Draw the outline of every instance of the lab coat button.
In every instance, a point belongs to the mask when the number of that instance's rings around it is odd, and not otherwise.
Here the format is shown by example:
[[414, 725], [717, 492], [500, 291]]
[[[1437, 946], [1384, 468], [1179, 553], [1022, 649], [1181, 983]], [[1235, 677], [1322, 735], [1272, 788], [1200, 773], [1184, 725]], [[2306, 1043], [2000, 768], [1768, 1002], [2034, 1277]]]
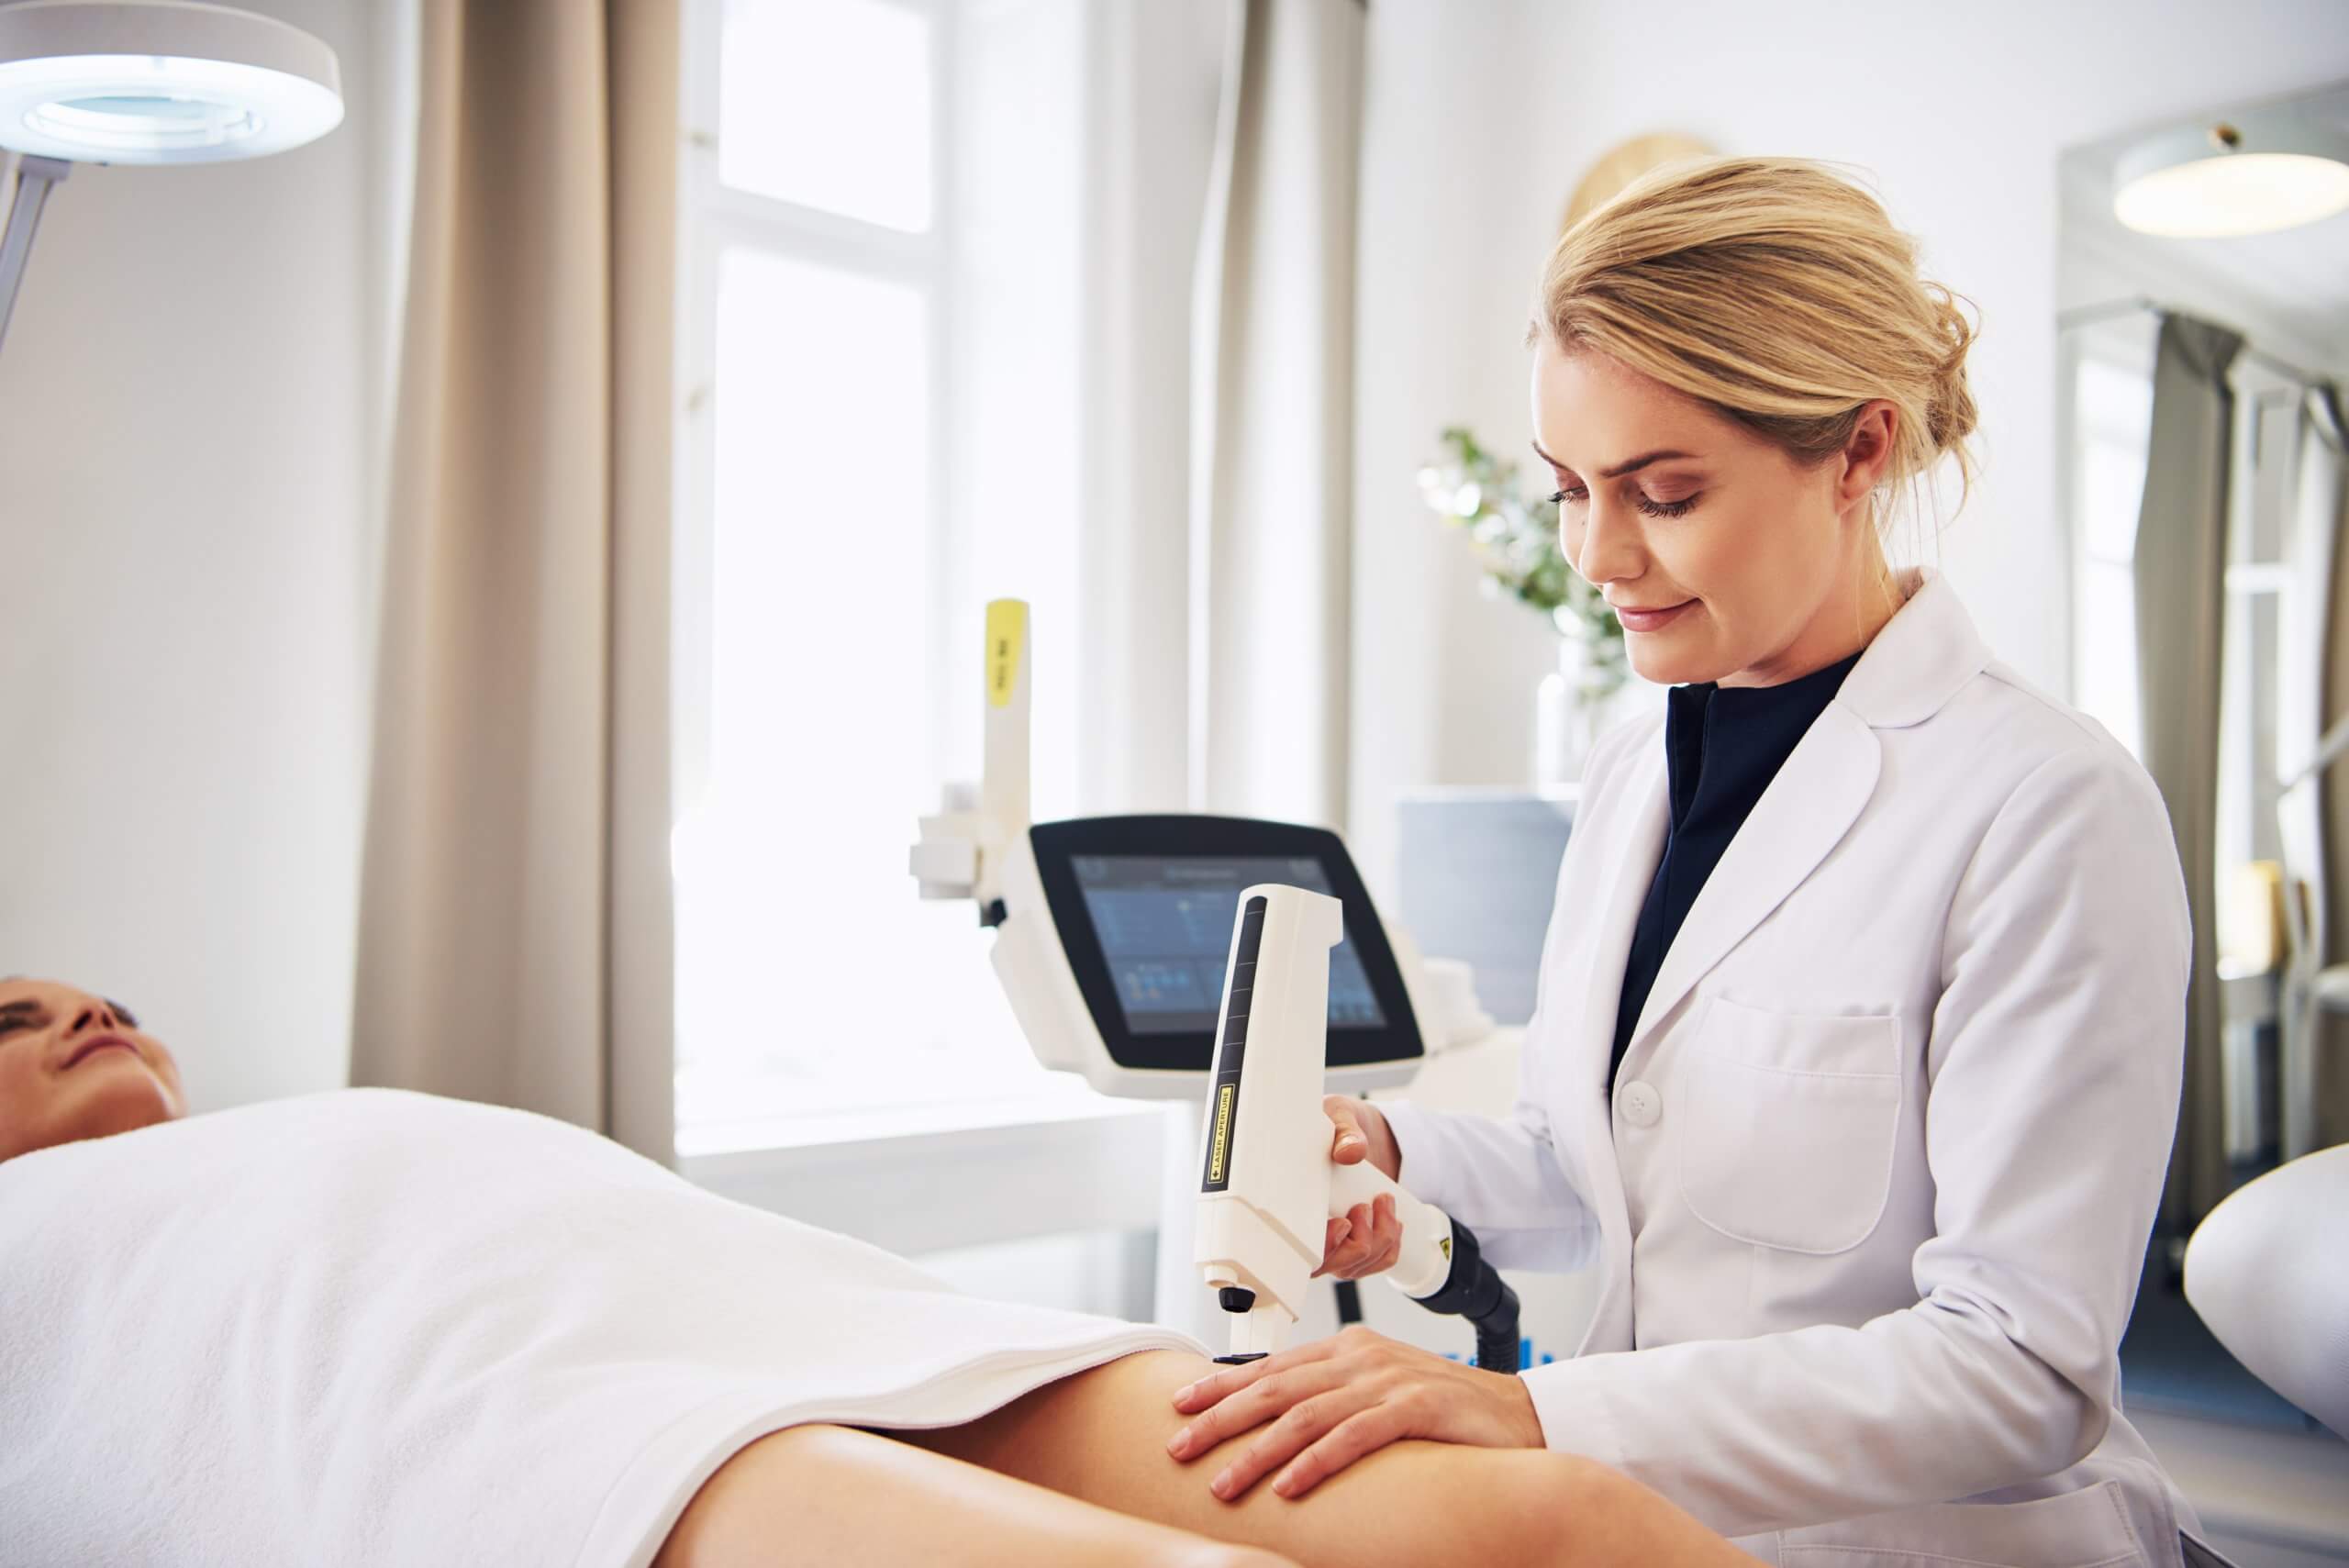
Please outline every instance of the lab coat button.
[[1632, 1127], [1643, 1129], [1653, 1127], [1660, 1118], [1662, 1107], [1660, 1093], [1644, 1080], [1633, 1080], [1621, 1086], [1617, 1097], [1617, 1104], [1624, 1120]]

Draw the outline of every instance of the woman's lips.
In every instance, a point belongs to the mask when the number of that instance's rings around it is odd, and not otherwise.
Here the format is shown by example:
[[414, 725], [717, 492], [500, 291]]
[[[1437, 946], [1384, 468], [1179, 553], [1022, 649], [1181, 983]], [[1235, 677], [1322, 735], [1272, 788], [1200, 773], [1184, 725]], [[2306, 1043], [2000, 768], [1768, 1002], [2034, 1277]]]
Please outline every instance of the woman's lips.
[[1670, 623], [1696, 602], [1692, 599], [1669, 607], [1643, 610], [1616, 607], [1619, 617], [1626, 630], [1645, 632], [1656, 630]]
[[61, 1071], [70, 1071], [92, 1056], [109, 1050], [117, 1050], [137, 1056], [137, 1050], [128, 1040], [114, 1036], [102, 1036], [84, 1042], [67, 1058]]

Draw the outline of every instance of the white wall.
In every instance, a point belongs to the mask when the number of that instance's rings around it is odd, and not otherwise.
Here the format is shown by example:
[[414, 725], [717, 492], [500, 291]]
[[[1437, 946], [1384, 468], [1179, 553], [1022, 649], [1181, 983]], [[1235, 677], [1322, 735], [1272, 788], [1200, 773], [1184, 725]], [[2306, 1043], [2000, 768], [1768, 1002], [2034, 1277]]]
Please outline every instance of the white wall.
[[2057, 156], [2065, 147], [2202, 106], [2301, 88], [2349, 75], [2349, 27], [2336, 0], [2250, 0], [2219, 8], [2187, 0], [2065, 5], [1989, 0], [1967, 6], [1739, 6], [1666, 0], [1637, 6], [1547, 0], [1463, 6], [1433, 0], [1381, 0], [1371, 6], [1361, 216], [1353, 837], [1366, 871], [1391, 888], [1394, 794], [1413, 783], [1518, 783], [1530, 776], [1532, 690], [1551, 654], [1546, 632], [1528, 611], [1479, 598], [1467, 553], [1420, 506], [1412, 477], [1446, 423], [1466, 421], [1502, 450], [1521, 449], [1526, 433], [1524, 327], [1533, 280], [1567, 195], [1598, 155], [1628, 136], [1664, 128], [1693, 133], [1723, 152], [1799, 155], [1853, 161], [1871, 168], [1895, 221], [1923, 239], [1923, 270], [1979, 304], [1985, 329], [1970, 362], [1983, 418], [1984, 481], [1934, 551], [1994, 648], [2030, 678], [2061, 691], [2065, 658], [2065, 546], [2054, 520]]
[[337, 1085], [345, 1080], [373, 595], [370, 499], [386, 295], [376, 64], [383, 13], [364, 0], [239, 0], [317, 32], [339, 51], [350, 117], [312, 147], [254, 163], [178, 169], [78, 168], [50, 203], [0, 364], [0, 972], [48, 975], [102, 989], [126, 1002], [179, 1053], [197, 1108]]

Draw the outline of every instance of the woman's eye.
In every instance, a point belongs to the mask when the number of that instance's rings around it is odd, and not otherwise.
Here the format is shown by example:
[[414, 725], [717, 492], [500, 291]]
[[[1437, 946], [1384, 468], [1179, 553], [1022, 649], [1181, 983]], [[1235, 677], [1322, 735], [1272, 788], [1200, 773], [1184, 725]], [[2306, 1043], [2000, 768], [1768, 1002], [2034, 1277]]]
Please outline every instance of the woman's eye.
[[31, 1028], [34, 1021], [29, 1016], [0, 1014], [0, 1037], [16, 1031]]
[[[1693, 508], [1698, 499], [1695, 495], [1670, 502], [1656, 501], [1641, 494], [1635, 503], [1645, 515], [1660, 517], [1675, 517], [1682, 516]], [[1587, 492], [1583, 486], [1563, 487], [1548, 498], [1552, 504], [1580, 503], [1587, 498]]]

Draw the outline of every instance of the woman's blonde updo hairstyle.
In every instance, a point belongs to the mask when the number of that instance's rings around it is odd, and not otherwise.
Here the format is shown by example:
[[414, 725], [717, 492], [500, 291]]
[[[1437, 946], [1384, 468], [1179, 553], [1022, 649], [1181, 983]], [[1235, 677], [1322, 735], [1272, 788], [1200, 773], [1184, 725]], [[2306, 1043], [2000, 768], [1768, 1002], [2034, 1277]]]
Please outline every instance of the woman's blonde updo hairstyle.
[[1843, 450], [1864, 404], [1884, 398], [1898, 408], [1894, 447], [1873, 514], [1880, 528], [1888, 522], [1893, 491], [1923, 477], [1945, 453], [1956, 455], [1964, 499], [1977, 472], [1967, 440], [1977, 423], [1964, 361], [1976, 334], [1947, 288], [1918, 278], [1916, 242], [1893, 226], [1876, 196], [1810, 160], [1732, 157], [1676, 163], [1646, 174], [1562, 234], [1543, 270], [1532, 329], [1566, 351], [1596, 350], [1709, 406], [1809, 467]]

